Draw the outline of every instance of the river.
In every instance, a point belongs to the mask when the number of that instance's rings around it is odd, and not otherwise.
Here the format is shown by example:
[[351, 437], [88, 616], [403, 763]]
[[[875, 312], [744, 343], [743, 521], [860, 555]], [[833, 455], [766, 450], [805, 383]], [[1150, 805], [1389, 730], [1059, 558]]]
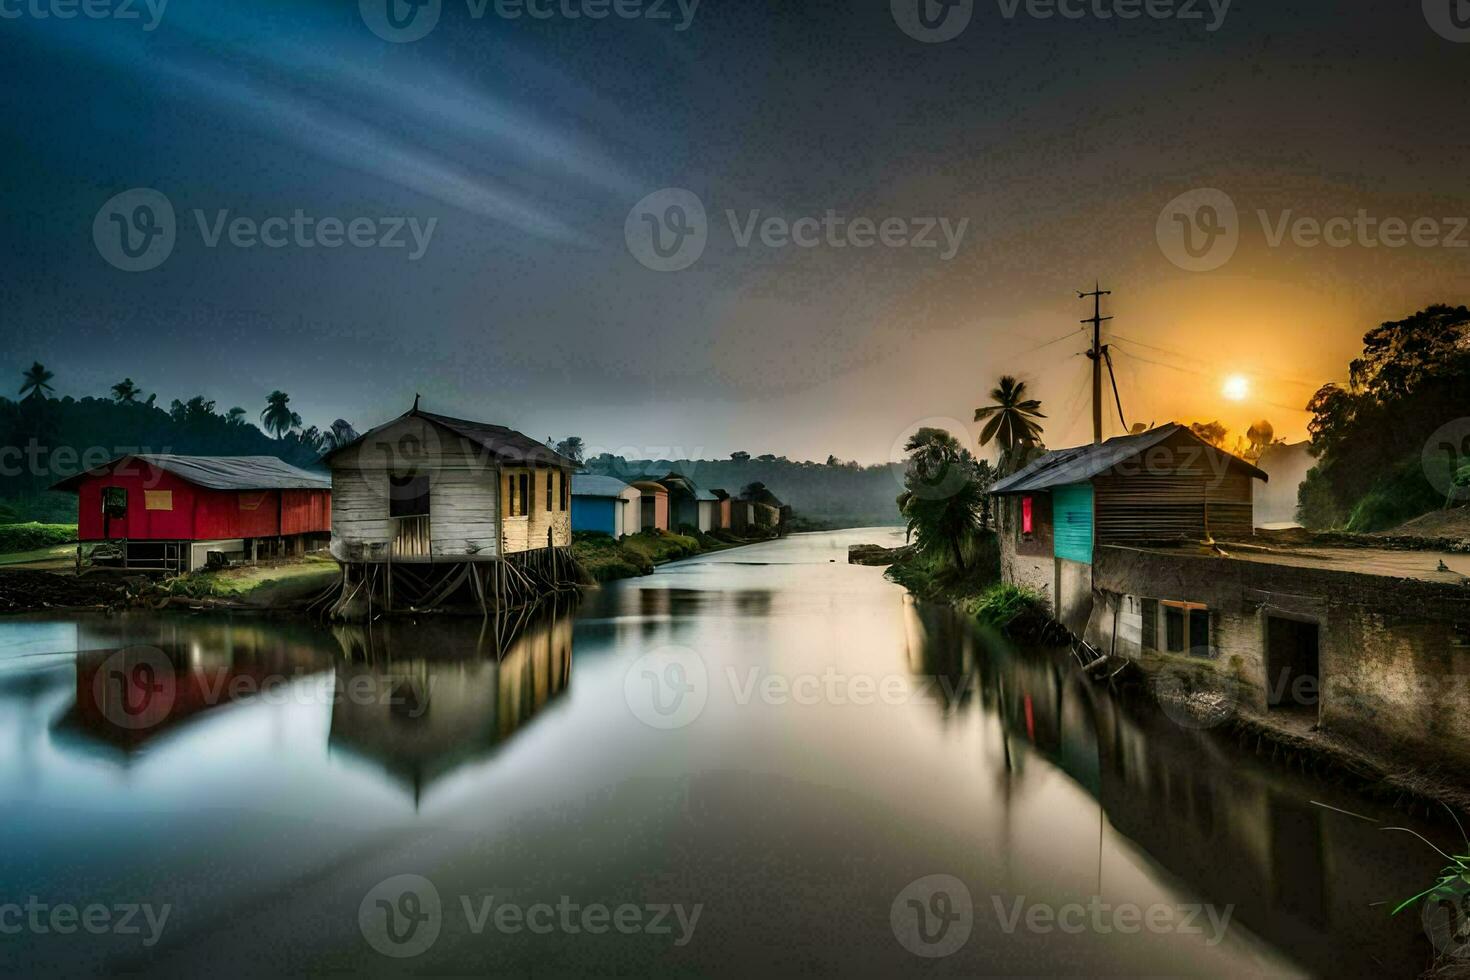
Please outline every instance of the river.
[[[876, 569], [845, 564], [848, 543], [894, 544], [898, 531], [862, 530], [800, 535], [670, 565], [519, 625], [440, 620], [335, 630], [294, 621], [198, 614], [10, 618], [0, 622], [0, 883], [0, 953], [12, 975], [146, 970], [185, 976], [326, 972], [517, 975], [818, 973], [828, 975], [1146, 974], [1415, 976], [1432, 951], [1417, 910], [1390, 918], [1389, 905], [1428, 886], [1442, 860], [1413, 836], [1383, 830], [1407, 818], [1079, 679], [1064, 651], [1019, 651], [941, 609], [920, 607]], [[1446, 849], [1456, 841], [1442, 826], [1410, 823]]]

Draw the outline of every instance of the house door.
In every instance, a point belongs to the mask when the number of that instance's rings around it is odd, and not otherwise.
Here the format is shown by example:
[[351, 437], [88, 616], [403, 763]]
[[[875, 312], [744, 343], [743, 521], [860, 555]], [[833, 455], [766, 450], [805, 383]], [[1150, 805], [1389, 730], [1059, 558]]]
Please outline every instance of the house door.
[[642, 498], [640, 502], [641, 506], [641, 516], [640, 529], [645, 530], [654, 528], [656, 519], [656, 501], [651, 494]]
[[1320, 700], [1319, 625], [1314, 623], [1272, 616], [1267, 621], [1267, 692], [1268, 706], [1273, 709], [1296, 711], [1316, 716]]

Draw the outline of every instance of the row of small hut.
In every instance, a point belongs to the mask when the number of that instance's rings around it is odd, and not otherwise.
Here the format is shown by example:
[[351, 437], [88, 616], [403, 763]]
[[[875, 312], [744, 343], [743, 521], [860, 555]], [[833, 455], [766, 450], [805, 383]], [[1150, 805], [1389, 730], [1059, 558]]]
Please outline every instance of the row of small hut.
[[575, 587], [583, 576], [570, 553], [573, 531], [601, 532], [616, 537], [647, 532], [689, 531], [768, 535], [783, 532], [790, 510], [758, 483], [736, 496], [721, 488], [706, 488], [676, 470], [630, 474], [628, 479], [582, 473], [580, 463], [511, 428], [421, 411], [416, 400], [413, 409], [325, 455], [326, 476], [292, 466], [272, 457], [214, 457], [149, 454], [128, 454], [56, 484], [79, 495], [79, 538], [99, 556], [128, 567], [182, 573], [213, 563], [283, 556], [326, 547], [342, 568], [341, 585], [323, 600], [322, 610], [339, 619], [363, 619], [385, 612], [454, 608], [491, 612], [518, 608]]

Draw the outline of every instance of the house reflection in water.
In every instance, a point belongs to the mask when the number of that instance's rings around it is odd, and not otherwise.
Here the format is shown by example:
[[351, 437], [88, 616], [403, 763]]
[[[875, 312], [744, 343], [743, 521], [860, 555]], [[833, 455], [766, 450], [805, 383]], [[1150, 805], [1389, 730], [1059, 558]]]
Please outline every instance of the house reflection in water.
[[322, 648], [319, 635], [306, 626], [248, 619], [125, 615], [103, 620], [86, 620], [78, 623], [74, 703], [51, 726], [59, 742], [128, 765], [149, 747], [186, 727], [188, 722], [208, 712], [332, 670], [331, 658]]
[[[997, 796], [1008, 804], [1040, 789], [1028, 779], [1026, 760], [1032, 754], [1044, 756], [1096, 799], [1114, 835], [1107, 848], [1132, 847], [1147, 855], [1159, 868], [1217, 906], [1234, 905], [1234, 921], [1287, 952], [1313, 974], [1382, 976], [1381, 963], [1426, 962], [1430, 951], [1417, 912], [1392, 917], [1387, 909], [1424, 888], [1425, 845], [1406, 834], [1384, 834], [1384, 826], [1408, 826], [1434, 839], [1444, 834], [1397, 811], [1374, 807], [1355, 794], [1264, 761], [1232, 739], [1176, 724], [1146, 701], [1082, 680], [1066, 651], [1021, 651], [960, 621], [949, 610], [910, 605], [908, 626], [910, 670], [933, 679], [939, 711], [956, 718], [977, 705], [985, 724], [998, 726], [1003, 759]], [[1370, 816], [1363, 820], [1318, 803]], [[1101, 877], [1097, 886], [1106, 900], [1108, 883]], [[1105, 845], [1099, 836], [1099, 869]]]
[[519, 622], [430, 619], [415, 623], [384, 620], [370, 627], [338, 626], [333, 629], [345, 659], [337, 666], [338, 690], [331, 717], [330, 747], [379, 764], [418, 801], [431, 785], [462, 765], [488, 756], [565, 692], [570, 682], [573, 628], [569, 610], [552, 603]]

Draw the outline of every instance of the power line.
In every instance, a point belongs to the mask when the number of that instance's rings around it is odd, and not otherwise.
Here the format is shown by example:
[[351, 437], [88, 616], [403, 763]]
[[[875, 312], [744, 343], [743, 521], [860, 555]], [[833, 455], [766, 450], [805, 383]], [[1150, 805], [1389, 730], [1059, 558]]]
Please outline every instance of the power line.
[[1021, 356], [1025, 356], [1066, 340], [1073, 338], [1076, 334], [1084, 332], [1079, 327], [1078, 329], [1037, 345], [1022, 352]]

